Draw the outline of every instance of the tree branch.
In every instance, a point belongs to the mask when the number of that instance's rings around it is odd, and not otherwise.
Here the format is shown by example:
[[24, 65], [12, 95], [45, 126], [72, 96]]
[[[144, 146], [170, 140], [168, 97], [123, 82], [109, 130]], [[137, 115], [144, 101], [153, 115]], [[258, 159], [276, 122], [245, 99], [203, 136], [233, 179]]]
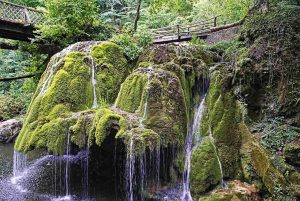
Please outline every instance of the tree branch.
[[33, 74], [24, 75], [13, 77], [1, 78], [0, 76], [0, 82], [5, 82], [17, 80], [21, 79], [30, 78], [35, 76], [39, 74], [37, 73]]
[[0, 49], [13, 50], [17, 50], [18, 49], [18, 45], [17, 44], [13, 44], [2, 42], [0, 42]]
[[142, 0], [138, 0], [137, 11], [136, 12], [136, 16], [134, 22], [134, 32], [136, 32], [138, 24], [138, 23], [140, 16], [140, 12], [141, 4]]

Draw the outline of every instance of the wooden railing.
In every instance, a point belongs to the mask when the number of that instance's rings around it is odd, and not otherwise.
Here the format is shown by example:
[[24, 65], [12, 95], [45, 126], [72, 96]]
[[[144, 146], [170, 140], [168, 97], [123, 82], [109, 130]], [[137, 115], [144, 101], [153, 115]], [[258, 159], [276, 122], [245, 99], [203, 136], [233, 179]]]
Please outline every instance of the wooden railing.
[[43, 12], [30, 8], [18, 5], [8, 2], [1, 0], [0, 1], [0, 18], [1, 20], [25, 25], [25, 26], [42, 24], [44, 20], [43, 16]]
[[175, 38], [175, 37], [179, 39], [184, 36], [197, 35], [204, 33], [212, 28], [217, 26], [217, 18], [220, 16], [216, 16], [207, 20], [197, 22], [188, 24], [170, 26], [157, 29], [152, 29], [151, 32], [153, 33], [155, 40], [158, 40], [164, 38]]

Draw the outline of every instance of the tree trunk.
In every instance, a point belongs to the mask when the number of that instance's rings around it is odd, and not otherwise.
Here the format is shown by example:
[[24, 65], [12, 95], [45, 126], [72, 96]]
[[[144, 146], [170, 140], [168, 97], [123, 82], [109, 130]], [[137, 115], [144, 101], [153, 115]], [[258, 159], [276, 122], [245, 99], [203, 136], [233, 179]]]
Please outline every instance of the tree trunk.
[[138, 24], [138, 23], [140, 16], [140, 12], [141, 4], [142, 0], [138, 0], [137, 11], [136, 12], [136, 16], [134, 22], [134, 32], [136, 32]]

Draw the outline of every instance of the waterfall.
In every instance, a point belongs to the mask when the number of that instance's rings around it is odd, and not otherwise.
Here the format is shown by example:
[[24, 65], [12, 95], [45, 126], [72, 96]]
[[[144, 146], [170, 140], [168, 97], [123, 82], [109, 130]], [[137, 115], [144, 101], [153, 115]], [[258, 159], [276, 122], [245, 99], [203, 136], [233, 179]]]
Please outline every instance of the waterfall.
[[214, 149], [214, 151], [217, 157], [219, 167], [221, 175], [221, 183], [222, 187], [227, 189], [227, 185], [224, 181], [223, 179], [224, 177], [223, 175], [222, 164], [219, 157], [215, 144], [215, 142], [212, 131], [210, 125], [209, 127], [209, 133], [210, 131], [209, 138], [211, 143]]
[[66, 158], [65, 173], [65, 187], [66, 193], [65, 191], [66, 196], [65, 196], [66, 198], [70, 197], [69, 186], [69, 179], [70, 171], [69, 173], [70, 167], [70, 160], [69, 162], [70, 154], [70, 136], [71, 132], [68, 132], [67, 137], [67, 145]]
[[88, 175], [89, 171], [89, 148], [87, 145], [87, 148], [85, 156], [82, 160], [83, 160], [83, 167], [84, 165], [83, 169], [84, 173], [83, 171], [83, 186], [84, 194], [84, 198], [88, 199], [89, 195], [89, 173]]
[[[50, 85], [53, 77], [59, 66], [64, 62], [64, 58], [66, 54], [70, 52], [75, 48], [76, 50], [76, 45], [78, 45], [79, 44], [75, 43], [64, 49], [60, 52], [56, 53], [51, 59], [47, 68], [45, 72], [47, 73], [48, 71], [48, 74], [45, 74], [46, 78], [42, 84], [41, 88], [39, 92], [38, 96], [42, 95], [46, 92]], [[49, 71], [48, 69], [49, 67]]]
[[[144, 128], [143, 122], [146, 118], [147, 115], [148, 101], [149, 94], [148, 89], [150, 85], [150, 75], [148, 72], [147, 77], [147, 81], [146, 90], [145, 94], [146, 93], [144, 106], [143, 111], [143, 115], [140, 119], [139, 122], [139, 126], [140, 128]], [[152, 67], [148, 67], [150, 68], [146, 68], [149, 69], [151, 72], [152, 68]]]
[[[185, 147], [186, 154], [184, 171], [183, 186], [183, 191], [182, 198], [180, 198], [184, 201], [191, 201], [193, 200], [190, 192], [190, 175], [191, 157], [193, 145], [193, 138], [195, 135], [196, 139], [200, 139], [199, 129], [203, 114], [205, 107], [205, 97], [204, 97], [201, 102], [197, 109], [195, 114], [194, 115], [193, 123], [191, 127], [189, 129], [188, 134], [186, 140], [186, 149]], [[199, 141], [196, 143], [200, 143], [201, 140], [197, 140]]]
[[13, 158], [13, 176], [11, 179], [11, 183], [17, 186], [15, 187], [21, 192], [26, 192], [27, 190], [22, 187], [22, 186], [18, 184], [19, 180], [20, 180], [26, 175], [27, 171], [26, 169], [27, 165], [27, 155], [20, 152], [14, 151]]
[[139, 161], [140, 165], [139, 163], [140, 175], [140, 179], [141, 195], [141, 201], [144, 201], [144, 192], [143, 194], [144, 188], [145, 172], [144, 156], [144, 154], [140, 154], [139, 157]]
[[92, 56], [90, 56], [91, 58], [91, 64], [92, 74], [92, 78], [93, 94], [93, 103], [92, 108], [97, 108], [98, 106], [97, 101], [96, 88], [96, 84], [97, 82], [95, 76], [95, 64], [94, 60]]
[[135, 163], [134, 148], [133, 136], [130, 136], [130, 137], [129, 156], [127, 156], [126, 165], [126, 170], [127, 174], [126, 177], [127, 193], [126, 191], [127, 196], [127, 200], [130, 201], [134, 201], [134, 197], [133, 186], [135, 186], [134, 183]]

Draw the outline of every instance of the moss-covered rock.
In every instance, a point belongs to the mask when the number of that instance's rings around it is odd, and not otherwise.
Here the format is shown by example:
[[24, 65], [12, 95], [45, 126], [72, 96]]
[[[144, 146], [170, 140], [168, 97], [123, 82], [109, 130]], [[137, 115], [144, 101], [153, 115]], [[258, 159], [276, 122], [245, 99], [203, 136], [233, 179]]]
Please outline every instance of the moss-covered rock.
[[[133, 152], [135, 156], [144, 154], [146, 150], [152, 152], [156, 149], [160, 149], [160, 136], [152, 130], [151, 129], [139, 128], [134, 128], [121, 135], [116, 136], [119, 138], [123, 138], [125, 140], [125, 144], [127, 144], [127, 153], [130, 154], [130, 152]], [[129, 150], [132, 148], [134, 150]]]
[[277, 199], [281, 198], [281, 194], [283, 193], [286, 199], [289, 197], [288, 190], [287, 188], [288, 184], [285, 178], [276, 168], [273, 164], [268, 153], [258, 142], [250, 132], [244, 123], [239, 125], [241, 132], [242, 136], [241, 157], [241, 164], [244, 177], [249, 181], [251, 181], [261, 188], [263, 184], [276, 200]]
[[204, 139], [203, 137], [201, 144], [192, 152], [191, 163], [190, 181], [191, 189], [192, 194], [196, 197], [197, 197], [202, 193], [203, 193], [212, 186], [214, 186], [218, 184], [222, 179], [222, 177], [217, 157], [214, 147], [209, 138], [210, 137], [205, 137]]
[[237, 176], [237, 172], [239, 168], [239, 152], [241, 141], [240, 132], [237, 126], [240, 121], [242, 120], [242, 116], [239, 104], [235, 99], [231, 91], [226, 88], [228, 75], [224, 71], [220, 66], [220, 70], [216, 70], [216, 71], [212, 73], [210, 85], [209, 92], [206, 99], [207, 107], [202, 120], [201, 129], [200, 133], [204, 136], [208, 136], [210, 133], [210, 128], [216, 143], [217, 151], [221, 161], [223, 168], [225, 178], [234, 178]]
[[104, 108], [102, 108], [97, 111], [91, 126], [89, 133], [89, 145], [92, 145], [94, 141], [100, 147], [106, 137], [111, 133], [111, 129], [114, 129], [116, 133], [116, 137], [122, 136], [124, 132], [128, 129], [128, 126], [126, 121], [125, 118], [120, 115], [116, 114], [112, 111], [108, 109]]
[[80, 113], [79, 117], [77, 119], [77, 123], [72, 126], [69, 129], [71, 133], [71, 142], [72, 142], [77, 145], [80, 149], [83, 148], [88, 145], [89, 130], [90, 130], [92, 126], [92, 122], [95, 116], [95, 115], [94, 111], [90, 110], [92, 111], [87, 111]]
[[137, 114], [141, 120], [141, 124], [150, 129], [161, 136], [162, 142], [164, 145], [173, 144], [183, 144], [186, 131], [187, 114], [186, 111], [185, 98], [182, 86], [180, 81], [176, 75], [169, 71], [161, 69], [156, 66], [151, 66], [149, 67], [136, 69], [126, 80], [122, 86], [119, 96], [116, 103], [116, 107]]
[[114, 43], [110, 42], [104, 42], [98, 45], [97, 45], [92, 48], [91, 53], [94, 59], [96, 67], [96, 79], [98, 84], [96, 90], [97, 97], [100, 101], [105, 102], [110, 104], [114, 103], [118, 93], [121, 84], [125, 79], [129, 72], [129, 66], [121, 48]]
[[[65, 141], [67, 133], [71, 130], [72, 134], [71, 141], [81, 148], [86, 144], [87, 137], [86, 132], [93, 118], [89, 111], [78, 115], [83, 111], [90, 109], [93, 104], [92, 67], [93, 59], [95, 62], [95, 75], [97, 81], [96, 88], [96, 93], [99, 104], [112, 104], [117, 96], [121, 84], [125, 78], [128, 72], [127, 62], [119, 46], [110, 42], [104, 42], [99, 44], [96, 42], [87, 42], [74, 44], [52, 57], [44, 74], [41, 80], [37, 91], [30, 105], [23, 127], [15, 145], [15, 150], [26, 152], [34, 148], [45, 148], [56, 154], [63, 154]], [[97, 143], [101, 144], [101, 126], [101, 121], [98, 127], [96, 137]], [[103, 115], [110, 119], [113, 117], [118, 119], [122, 118], [111, 115]], [[97, 112], [95, 119], [100, 121], [98, 113]]]
[[258, 201], [263, 199], [258, 195], [258, 189], [246, 183], [243, 183], [239, 181], [235, 180], [236, 181], [231, 181], [227, 183], [229, 188], [225, 189], [217, 189], [211, 192], [207, 195], [200, 198], [199, 201]]

